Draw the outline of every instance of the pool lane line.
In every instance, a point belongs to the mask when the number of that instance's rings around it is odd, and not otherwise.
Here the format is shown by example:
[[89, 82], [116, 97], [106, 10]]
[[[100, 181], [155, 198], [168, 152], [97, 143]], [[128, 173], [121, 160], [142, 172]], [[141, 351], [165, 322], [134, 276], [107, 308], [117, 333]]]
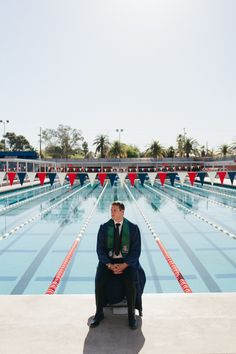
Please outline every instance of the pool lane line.
[[[142, 252], [146, 251], [146, 255], [148, 265], [150, 269], [152, 276], [148, 278], [153, 281], [153, 283], [155, 288], [155, 292], [158, 293], [163, 293], [163, 291], [160, 280], [161, 276], [158, 276], [158, 270], [156, 269], [156, 265], [155, 258], [152, 257], [152, 251], [156, 252], [156, 246], [153, 251], [149, 249], [146, 237], [142, 237]], [[130, 194], [125, 190], [126, 195], [128, 201], [132, 202], [132, 200]], [[138, 208], [137, 211], [135, 208], [135, 213], [133, 209], [134, 216], [135, 218], [140, 217], [137, 213], [139, 213], [139, 212]], [[123, 198], [118, 197], [117, 193], [115, 196], [114, 194], [114, 200], [122, 200], [125, 198], [121, 197]], [[122, 193], [124, 189], [125, 188], [122, 188]], [[147, 275], [146, 278], [148, 279]]]
[[81, 228], [75, 240], [66, 256], [63, 261], [52, 281], [47, 290], [45, 293], [47, 295], [53, 295], [55, 292], [60, 282], [69, 263], [76, 249], [82, 238], [95, 210], [106, 189], [108, 183], [107, 181], [101, 193], [96, 201], [85, 222]]
[[163, 197], [168, 199], [172, 202], [180, 207], [189, 213], [193, 215], [199, 219], [205, 222], [216, 229], [217, 230], [230, 237], [234, 239], [236, 239], [236, 235], [225, 229], [219, 225], [216, 224], [212, 221], [193, 211], [183, 205], [164, 193], [160, 191], [150, 187], [150, 186], [145, 185], [144, 189], [145, 188], [152, 190], [151, 191], [156, 193]]
[[153, 236], [161, 251], [166, 260], [174, 274], [181, 287], [185, 293], [192, 293], [192, 291], [186, 280], [184, 278], [182, 274], [168, 253], [157, 234], [157, 233], [153, 228], [149, 221], [139, 206], [136, 200], [126, 184], [125, 182], [124, 185], [131, 197], [135, 203], [137, 208], [141, 214], [148, 228]]
[[69, 187], [69, 185], [65, 185], [55, 189], [54, 187], [54, 189], [41, 194], [39, 194], [35, 196], [29, 198], [9, 205], [0, 209], [0, 213], [11, 210], [11, 209], [18, 208], [16, 207], [21, 206], [29, 202], [36, 200], [49, 194], [60, 190], [61, 189], [67, 187]]
[[[177, 192], [185, 193], [193, 197], [196, 197], [217, 205], [221, 207], [223, 207], [232, 210], [232, 211], [236, 211], [236, 207], [230, 206], [220, 202], [210, 199], [209, 198], [198, 194], [194, 194], [193, 192], [187, 191], [186, 190], [177, 188], [167, 184], [165, 184], [165, 187], [167, 187], [176, 191]], [[158, 185], [161, 186], [161, 183], [158, 182]]]
[[[26, 291], [27, 293], [28, 286], [31, 282], [35, 275], [37, 271], [50, 252], [51, 249], [53, 253], [52, 247], [63, 234], [65, 225], [63, 224], [63, 220], [66, 220], [68, 217], [68, 215], [63, 215], [60, 223], [53, 233], [49, 233], [49, 237], [37, 253], [25, 270], [21, 275], [14, 286], [10, 293], [11, 294], [22, 294]], [[70, 204], [69, 209], [72, 213], [81, 203], [78, 198], [76, 200], [72, 200]], [[25, 235], [22, 232], [17, 239], [16, 237], [15, 240], [19, 239], [21, 237]], [[47, 283], [51, 280], [51, 277], [48, 277]], [[32, 228], [32, 224], [29, 226]], [[86, 190], [87, 195], [88, 190]], [[37, 276], [36, 279], [37, 282]]]
[[228, 197], [232, 199], [236, 199], [236, 195], [231, 195], [226, 193], [222, 193], [212, 190], [210, 190], [210, 188], [217, 188], [219, 189], [223, 187], [209, 186], [210, 187], [209, 189], [201, 187], [199, 186], [200, 187], [193, 186], [190, 184], [186, 184], [182, 186], [179, 182], [174, 182], [178, 185], [182, 187], [189, 187], [195, 189], [197, 189], [199, 191], [207, 192], [218, 195]]
[[[218, 284], [215, 281], [212, 276], [208, 271], [207, 269], [188, 244], [185, 240], [185, 237], [180, 233], [178, 231], [169, 220], [169, 219], [168, 215], [164, 215], [160, 212], [159, 211], [159, 216], [165, 224], [171, 233], [172, 235], [176, 240], [184, 251], [187, 256], [196, 270], [206, 287], [210, 292], [220, 292], [222, 291]], [[136, 192], [137, 192], [143, 195], [146, 200], [147, 196], [142, 189], [138, 189], [135, 185]], [[193, 279], [197, 278], [194, 274]], [[189, 222], [187, 219], [185, 220]], [[200, 234], [202, 234], [201, 231]]]
[[[43, 185], [43, 186], [38, 185], [36, 186], [29, 186], [24, 189], [23, 189], [19, 191], [17, 190], [18, 191], [8, 193], [0, 197], [0, 200], [2, 200], [14, 197], [25, 193], [39, 190], [44, 188], [47, 189], [49, 187], [53, 187], [49, 184], [51, 183], [49, 181], [48, 183]], [[54, 183], [53, 186], [56, 184], [58, 183]]]
[[[199, 178], [198, 180], [196, 175], [196, 185], [195, 183], [196, 189], [198, 185], [199, 187], [204, 186], [207, 190], [207, 188], [212, 189], [216, 189], [228, 191], [232, 191], [235, 192], [235, 185], [229, 184], [231, 185], [224, 184], [220, 184], [219, 186], [219, 181], [218, 181], [216, 186], [215, 181], [213, 185], [209, 180], [209, 183], [206, 183], [208, 182], [204, 180], [203, 185], [201, 183]], [[185, 181], [189, 183], [190, 186], [190, 182], [188, 182], [188, 180]]]
[[5, 239], [12, 235], [21, 229], [25, 226], [33, 222], [59, 205], [74, 195], [79, 192], [86, 187], [91, 184], [89, 182], [88, 184], [82, 187], [78, 190], [69, 195], [56, 203], [52, 205], [43, 211], [28, 219], [26, 221], [12, 229], [8, 232], [0, 236], [0, 241]]

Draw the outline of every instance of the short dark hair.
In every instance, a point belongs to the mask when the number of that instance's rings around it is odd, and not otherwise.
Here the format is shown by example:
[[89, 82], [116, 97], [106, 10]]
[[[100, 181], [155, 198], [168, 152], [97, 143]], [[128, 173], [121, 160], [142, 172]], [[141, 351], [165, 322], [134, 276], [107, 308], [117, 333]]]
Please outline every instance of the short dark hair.
[[123, 202], [119, 201], [114, 201], [113, 203], [112, 201], [112, 206], [115, 205], [113, 206], [118, 206], [120, 210], [125, 210], [125, 206]]

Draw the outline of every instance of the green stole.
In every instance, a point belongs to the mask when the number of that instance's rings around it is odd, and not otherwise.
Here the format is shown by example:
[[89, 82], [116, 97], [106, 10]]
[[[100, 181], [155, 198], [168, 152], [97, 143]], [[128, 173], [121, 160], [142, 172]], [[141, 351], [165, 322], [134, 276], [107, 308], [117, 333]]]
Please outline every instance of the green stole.
[[[125, 257], [126, 257], [129, 251], [130, 247], [130, 232], [128, 222], [128, 220], [124, 218], [123, 220], [122, 229], [121, 251], [122, 256]], [[108, 222], [107, 233], [107, 248], [109, 257], [112, 257], [114, 248], [114, 222], [112, 219]]]

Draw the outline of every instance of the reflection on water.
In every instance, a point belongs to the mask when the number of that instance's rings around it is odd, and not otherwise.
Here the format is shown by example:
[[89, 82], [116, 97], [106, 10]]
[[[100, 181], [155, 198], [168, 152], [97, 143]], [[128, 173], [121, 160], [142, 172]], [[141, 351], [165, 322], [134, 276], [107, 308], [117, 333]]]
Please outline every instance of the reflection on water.
[[[208, 209], [207, 202], [194, 195], [189, 195], [173, 188], [154, 186], [152, 190], [136, 182], [134, 188], [127, 182], [128, 187], [142, 210], [188, 281], [193, 291], [204, 292], [213, 289], [209, 284], [214, 281], [222, 291], [235, 291], [235, 265], [236, 253], [235, 240], [224, 236], [220, 232], [193, 216], [185, 218], [186, 211], [181, 205], [190, 208], [198, 208], [201, 215], [206, 214], [209, 219], [218, 218], [217, 223], [226, 228], [235, 228], [236, 224], [234, 212], [210, 203]], [[41, 218], [31, 223], [1, 243], [0, 260], [0, 293], [10, 294], [15, 286], [25, 288], [25, 280], [31, 280], [24, 293], [43, 293], [47, 287], [71, 246], [72, 242], [78, 233], [78, 229], [92, 210], [103, 189], [98, 182], [93, 187], [89, 185], [83, 189], [78, 186], [55, 190], [54, 193], [33, 202], [27, 203], [22, 207], [13, 208], [11, 212], [0, 215], [1, 228], [6, 232], [43, 210], [63, 199], [64, 201]], [[119, 184], [113, 187], [109, 184], [92, 217], [81, 242], [72, 259], [62, 281], [63, 285], [60, 289], [61, 293], [94, 293], [94, 280], [97, 262], [96, 247], [96, 237], [99, 224], [110, 217], [110, 205], [115, 200], [120, 200], [124, 202], [127, 209], [127, 217], [137, 223], [142, 230], [142, 263], [147, 274], [146, 292], [181, 292], [180, 287], [163, 257], [133, 200], [125, 187], [121, 188]], [[66, 196], [72, 194], [71, 198], [64, 200]], [[162, 196], [154, 191], [162, 191]], [[172, 202], [164, 196], [172, 197]], [[72, 195], [77, 189], [78, 193]]]

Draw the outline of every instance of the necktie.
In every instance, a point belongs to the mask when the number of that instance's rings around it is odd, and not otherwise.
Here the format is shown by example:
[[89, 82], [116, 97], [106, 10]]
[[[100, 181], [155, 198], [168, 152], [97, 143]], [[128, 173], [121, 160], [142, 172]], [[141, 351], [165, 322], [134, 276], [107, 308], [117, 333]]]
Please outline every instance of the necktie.
[[116, 256], [118, 256], [120, 252], [120, 242], [119, 229], [120, 223], [116, 223], [115, 227], [114, 236], [114, 251]]

